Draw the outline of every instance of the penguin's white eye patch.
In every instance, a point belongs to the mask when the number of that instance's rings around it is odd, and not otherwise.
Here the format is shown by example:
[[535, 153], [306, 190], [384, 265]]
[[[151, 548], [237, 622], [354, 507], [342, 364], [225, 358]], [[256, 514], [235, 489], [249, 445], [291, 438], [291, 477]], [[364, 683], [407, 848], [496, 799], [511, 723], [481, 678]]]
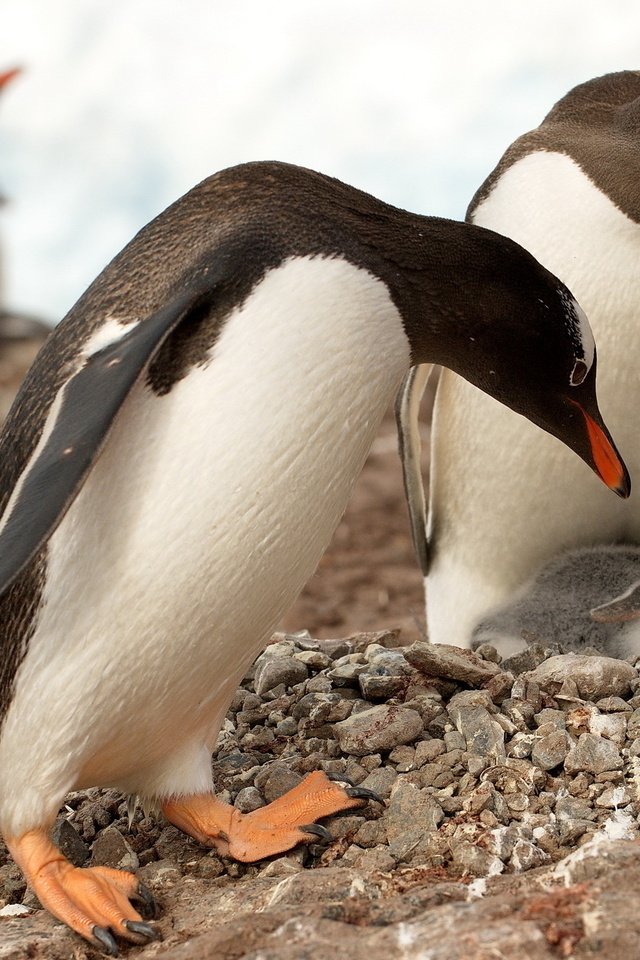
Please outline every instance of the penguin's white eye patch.
[[571, 386], [576, 386], [582, 383], [586, 376], [589, 370], [589, 367], [585, 361], [579, 358], [575, 363], [570, 376], [570, 382]]

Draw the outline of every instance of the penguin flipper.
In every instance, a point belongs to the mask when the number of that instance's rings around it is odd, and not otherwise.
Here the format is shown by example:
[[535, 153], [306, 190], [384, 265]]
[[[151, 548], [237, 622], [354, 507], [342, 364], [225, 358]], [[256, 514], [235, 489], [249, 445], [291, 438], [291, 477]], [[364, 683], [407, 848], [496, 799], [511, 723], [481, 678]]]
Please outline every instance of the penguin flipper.
[[52, 405], [41, 439], [17, 481], [0, 522], [0, 595], [6, 590], [55, 530], [75, 498], [102, 449], [119, 410], [133, 386], [169, 334], [192, 312], [204, 306], [212, 294], [211, 288], [196, 290], [192, 288], [155, 312], [128, 328], [119, 339], [87, 356], [82, 366], [64, 384]]
[[427, 575], [429, 567], [429, 552], [427, 536], [428, 518], [420, 461], [421, 445], [418, 420], [420, 404], [430, 377], [434, 368], [432, 364], [422, 364], [412, 367], [404, 380], [397, 397], [395, 410], [405, 492], [409, 513], [412, 538], [416, 554], [423, 576]]

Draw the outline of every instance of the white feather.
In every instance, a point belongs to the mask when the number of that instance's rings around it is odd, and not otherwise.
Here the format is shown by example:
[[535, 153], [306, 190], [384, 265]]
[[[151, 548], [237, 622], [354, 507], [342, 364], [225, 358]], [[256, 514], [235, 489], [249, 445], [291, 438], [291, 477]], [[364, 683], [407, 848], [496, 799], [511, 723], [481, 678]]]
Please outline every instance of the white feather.
[[339, 521], [382, 416], [409, 365], [409, 344], [398, 312], [381, 280], [339, 259], [300, 258], [268, 273], [244, 304], [227, 321], [207, 364], [193, 369], [166, 396], [155, 396], [143, 381], [134, 388], [89, 479], [50, 542], [45, 599], [0, 740], [0, 830], [11, 836], [53, 817], [66, 791], [91, 784], [114, 784], [143, 798], [211, 788], [210, 751], [237, 683], [317, 565]]

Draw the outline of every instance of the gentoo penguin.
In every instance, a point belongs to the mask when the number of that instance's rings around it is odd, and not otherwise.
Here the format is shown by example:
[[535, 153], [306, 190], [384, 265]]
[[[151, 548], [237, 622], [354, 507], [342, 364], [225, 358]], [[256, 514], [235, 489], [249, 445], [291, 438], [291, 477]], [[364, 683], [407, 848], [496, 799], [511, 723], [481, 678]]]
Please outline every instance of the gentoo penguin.
[[203, 182], [144, 228], [93, 283], [43, 346], [12, 408], [0, 438], [0, 613], [3, 653], [0, 669], [0, 831], [43, 905], [85, 937], [116, 954], [115, 934], [139, 942], [155, 934], [128, 901], [142, 893], [134, 875], [99, 868], [75, 869], [49, 840], [48, 830], [68, 790], [109, 784], [159, 805], [168, 820], [202, 842], [243, 861], [255, 860], [290, 848], [321, 830], [312, 820], [361, 803], [364, 795], [315, 772], [282, 799], [245, 816], [212, 795], [211, 749], [239, 680], [317, 565], [337, 525], [386, 407], [411, 365], [431, 360], [449, 366], [565, 442], [617, 493], [628, 495], [629, 478], [600, 416], [595, 397], [596, 353], [587, 320], [568, 289], [512, 241], [480, 227], [409, 214], [323, 175], [285, 164], [262, 162], [228, 169]]
[[[405, 462], [414, 533], [422, 551], [421, 564], [426, 577], [428, 635], [433, 642], [469, 645], [474, 626], [490, 611], [502, 605], [547, 562], [566, 549], [601, 542], [640, 541], [640, 500], [626, 504], [607, 497], [562, 447], [531, 426], [506, 414], [502, 407], [451, 372], [445, 371], [438, 386], [433, 427], [429, 516], [427, 521], [420, 478], [415, 467], [417, 436], [409, 409], [416, 409], [424, 375], [412, 374], [404, 389], [401, 417], [405, 448], [414, 452]], [[638, 317], [640, 305], [640, 72], [623, 72], [592, 80], [575, 88], [556, 104], [540, 126], [514, 143], [471, 201], [467, 221], [490, 228], [516, 240], [569, 285], [584, 307], [596, 337], [601, 364], [598, 387], [600, 400], [632, 474], [640, 469], [640, 445], [635, 418], [628, 413], [640, 406]]]
[[472, 635], [472, 647], [488, 642], [497, 647], [506, 655], [518, 652], [524, 643], [557, 643], [567, 650], [578, 652], [590, 647], [613, 657], [623, 658], [640, 653], [640, 628], [637, 622], [628, 622], [628, 617], [614, 617], [611, 601], [628, 590], [629, 586], [640, 578], [640, 546], [604, 545], [583, 547], [557, 555], [528, 583], [519, 589], [506, 605], [486, 616], [475, 628]]

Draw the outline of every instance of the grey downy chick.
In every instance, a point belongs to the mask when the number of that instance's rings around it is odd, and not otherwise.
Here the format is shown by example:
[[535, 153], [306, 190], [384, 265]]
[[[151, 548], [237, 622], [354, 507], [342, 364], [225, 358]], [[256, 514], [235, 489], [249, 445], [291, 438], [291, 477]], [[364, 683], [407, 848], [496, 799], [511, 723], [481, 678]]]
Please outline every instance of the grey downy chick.
[[558, 644], [564, 649], [579, 652], [591, 647], [608, 656], [623, 658], [640, 651], [640, 621], [630, 621], [629, 617], [614, 617], [614, 607], [606, 623], [597, 610], [592, 616], [593, 609], [617, 602], [640, 577], [640, 546], [620, 545], [598, 545], [569, 551], [557, 556], [515, 594], [511, 601], [482, 620], [473, 630], [472, 649], [489, 642], [504, 656], [514, 655], [531, 643]]

